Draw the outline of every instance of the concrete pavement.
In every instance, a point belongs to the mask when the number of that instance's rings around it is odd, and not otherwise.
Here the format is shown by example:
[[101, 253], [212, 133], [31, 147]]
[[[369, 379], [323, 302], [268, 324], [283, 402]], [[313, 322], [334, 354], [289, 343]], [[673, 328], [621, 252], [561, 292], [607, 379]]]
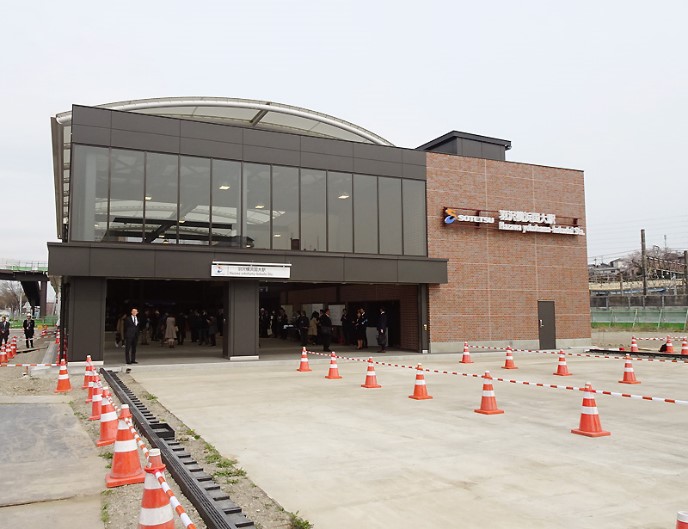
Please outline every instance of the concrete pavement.
[[[687, 406], [597, 395], [596, 399], [603, 428], [612, 432], [610, 437], [593, 439], [569, 433], [579, 424], [583, 393], [495, 382], [496, 399], [504, 415], [485, 416], [474, 413], [481, 401], [482, 379], [426, 372], [427, 389], [433, 400], [412, 401], [415, 372], [410, 368], [375, 366], [381, 389], [364, 389], [366, 362], [338, 361], [343, 380], [325, 380], [330, 359], [310, 356], [311, 373], [296, 372], [300, 356], [296, 347], [290, 358], [253, 362], [166, 366], [136, 366], [131, 375], [171, 411], [226, 456], [236, 457], [251, 479], [291, 512], [297, 511], [319, 529], [370, 528], [551, 528], [603, 529], [672, 527], [678, 511], [688, 508], [685, 486], [688, 476], [683, 441], [688, 434]], [[374, 356], [376, 360], [412, 366], [421, 360], [426, 368], [481, 374], [488, 368], [494, 377], [579, 386], [590, 380], [595, 388], [688, 400], [688, 387], [684, 382], [688, 365], [638, 361], [634, 365], [640, 386], [622, 385], [623, 360], [567, 356], [571, 377], [556, 377], [556, 354], [515, 353], [517, 370], [503, 370], [504, 353], [472, 353], [475, 364], [459, 365], [460, 354]]]

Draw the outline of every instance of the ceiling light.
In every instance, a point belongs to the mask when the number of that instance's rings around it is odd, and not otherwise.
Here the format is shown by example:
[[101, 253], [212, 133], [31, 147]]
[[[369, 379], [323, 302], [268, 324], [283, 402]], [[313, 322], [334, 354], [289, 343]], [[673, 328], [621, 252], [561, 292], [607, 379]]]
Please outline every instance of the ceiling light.
[[152, 196], [145, 196], [145, 200], [148, 201], [152, 200]]
[[220, 188], [218, 189], [222, 190], [226, 190], [230, 189], [230, 185], [222, 185], [218, 187]]
[[265, 207], [265, 205], [261, 203], [255, 205], [255, 209], [264, 209]]
[[347, 199], [351, 196], [348, 194], [344, 193], [342, 194], [337, 198], [342, 199]]
[[273, 237], [277, 238], [281, 237], [281, 234], [274, 234]]
[[185, 223], [187, 221], [184, 219], [180, 219], [179, 222], [181, 224]]

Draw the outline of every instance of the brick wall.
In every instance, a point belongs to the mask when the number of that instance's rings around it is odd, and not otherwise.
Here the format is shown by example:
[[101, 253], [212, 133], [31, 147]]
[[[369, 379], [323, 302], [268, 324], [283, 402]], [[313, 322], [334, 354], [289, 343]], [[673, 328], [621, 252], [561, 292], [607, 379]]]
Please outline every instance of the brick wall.
[[570, 224], [575, 217], [579, 226], [585, 228], [584, 180], [582, 171], [429, 153], [427, 157], [428, 239], [429, 257], [448, 259], [448, 284], [434, 285], [429, 290], [430, 337], [433, 350], [455, 350], [464, 341], [538, 345], [538, 299], [555, 301], [557, 343], [572, 343], [590, 338], [590, 317], [588, 293], [586, 236], [498, 231], [495, 226], [462, 224], [443, 225], [443, 206], [493, 211], [502, 209], [556, 214], [561, 224]]

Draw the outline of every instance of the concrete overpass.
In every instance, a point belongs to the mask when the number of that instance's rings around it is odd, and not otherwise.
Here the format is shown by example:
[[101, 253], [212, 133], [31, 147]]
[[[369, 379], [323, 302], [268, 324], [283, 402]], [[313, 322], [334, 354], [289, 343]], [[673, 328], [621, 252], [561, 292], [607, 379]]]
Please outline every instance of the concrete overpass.
[[48, 282], [47, 263], [43, 262], [0, 260], [0, 280], [12, 281], [16, 281], [20, 282], [27, 298], [32, 307], [40, 306], [40, 317], [46, 316]]

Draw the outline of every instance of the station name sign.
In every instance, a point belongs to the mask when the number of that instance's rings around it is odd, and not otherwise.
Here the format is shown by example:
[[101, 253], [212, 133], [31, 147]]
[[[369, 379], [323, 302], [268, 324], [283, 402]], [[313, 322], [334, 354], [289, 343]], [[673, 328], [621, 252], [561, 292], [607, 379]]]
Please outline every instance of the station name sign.
[[221, 262], [214, 261], [211, 265], [211, 277], [226, 277], [249, 278], [286, 279], [290, 279], [291, 264], [261, 263]]
[[494, 225], [498, 230], [525, 233], [544, 233], [585, 236], [585, 230], [579, 226], [557, 225], [555, 214], [534, 212], [503, 210], [498, 210], [498, 216], [486, 215], [474, 215], [461, 213], [467, 209], [444, 207], [443, 212], [443, 221], [445, 225], [456, 224], [481, 224]]

